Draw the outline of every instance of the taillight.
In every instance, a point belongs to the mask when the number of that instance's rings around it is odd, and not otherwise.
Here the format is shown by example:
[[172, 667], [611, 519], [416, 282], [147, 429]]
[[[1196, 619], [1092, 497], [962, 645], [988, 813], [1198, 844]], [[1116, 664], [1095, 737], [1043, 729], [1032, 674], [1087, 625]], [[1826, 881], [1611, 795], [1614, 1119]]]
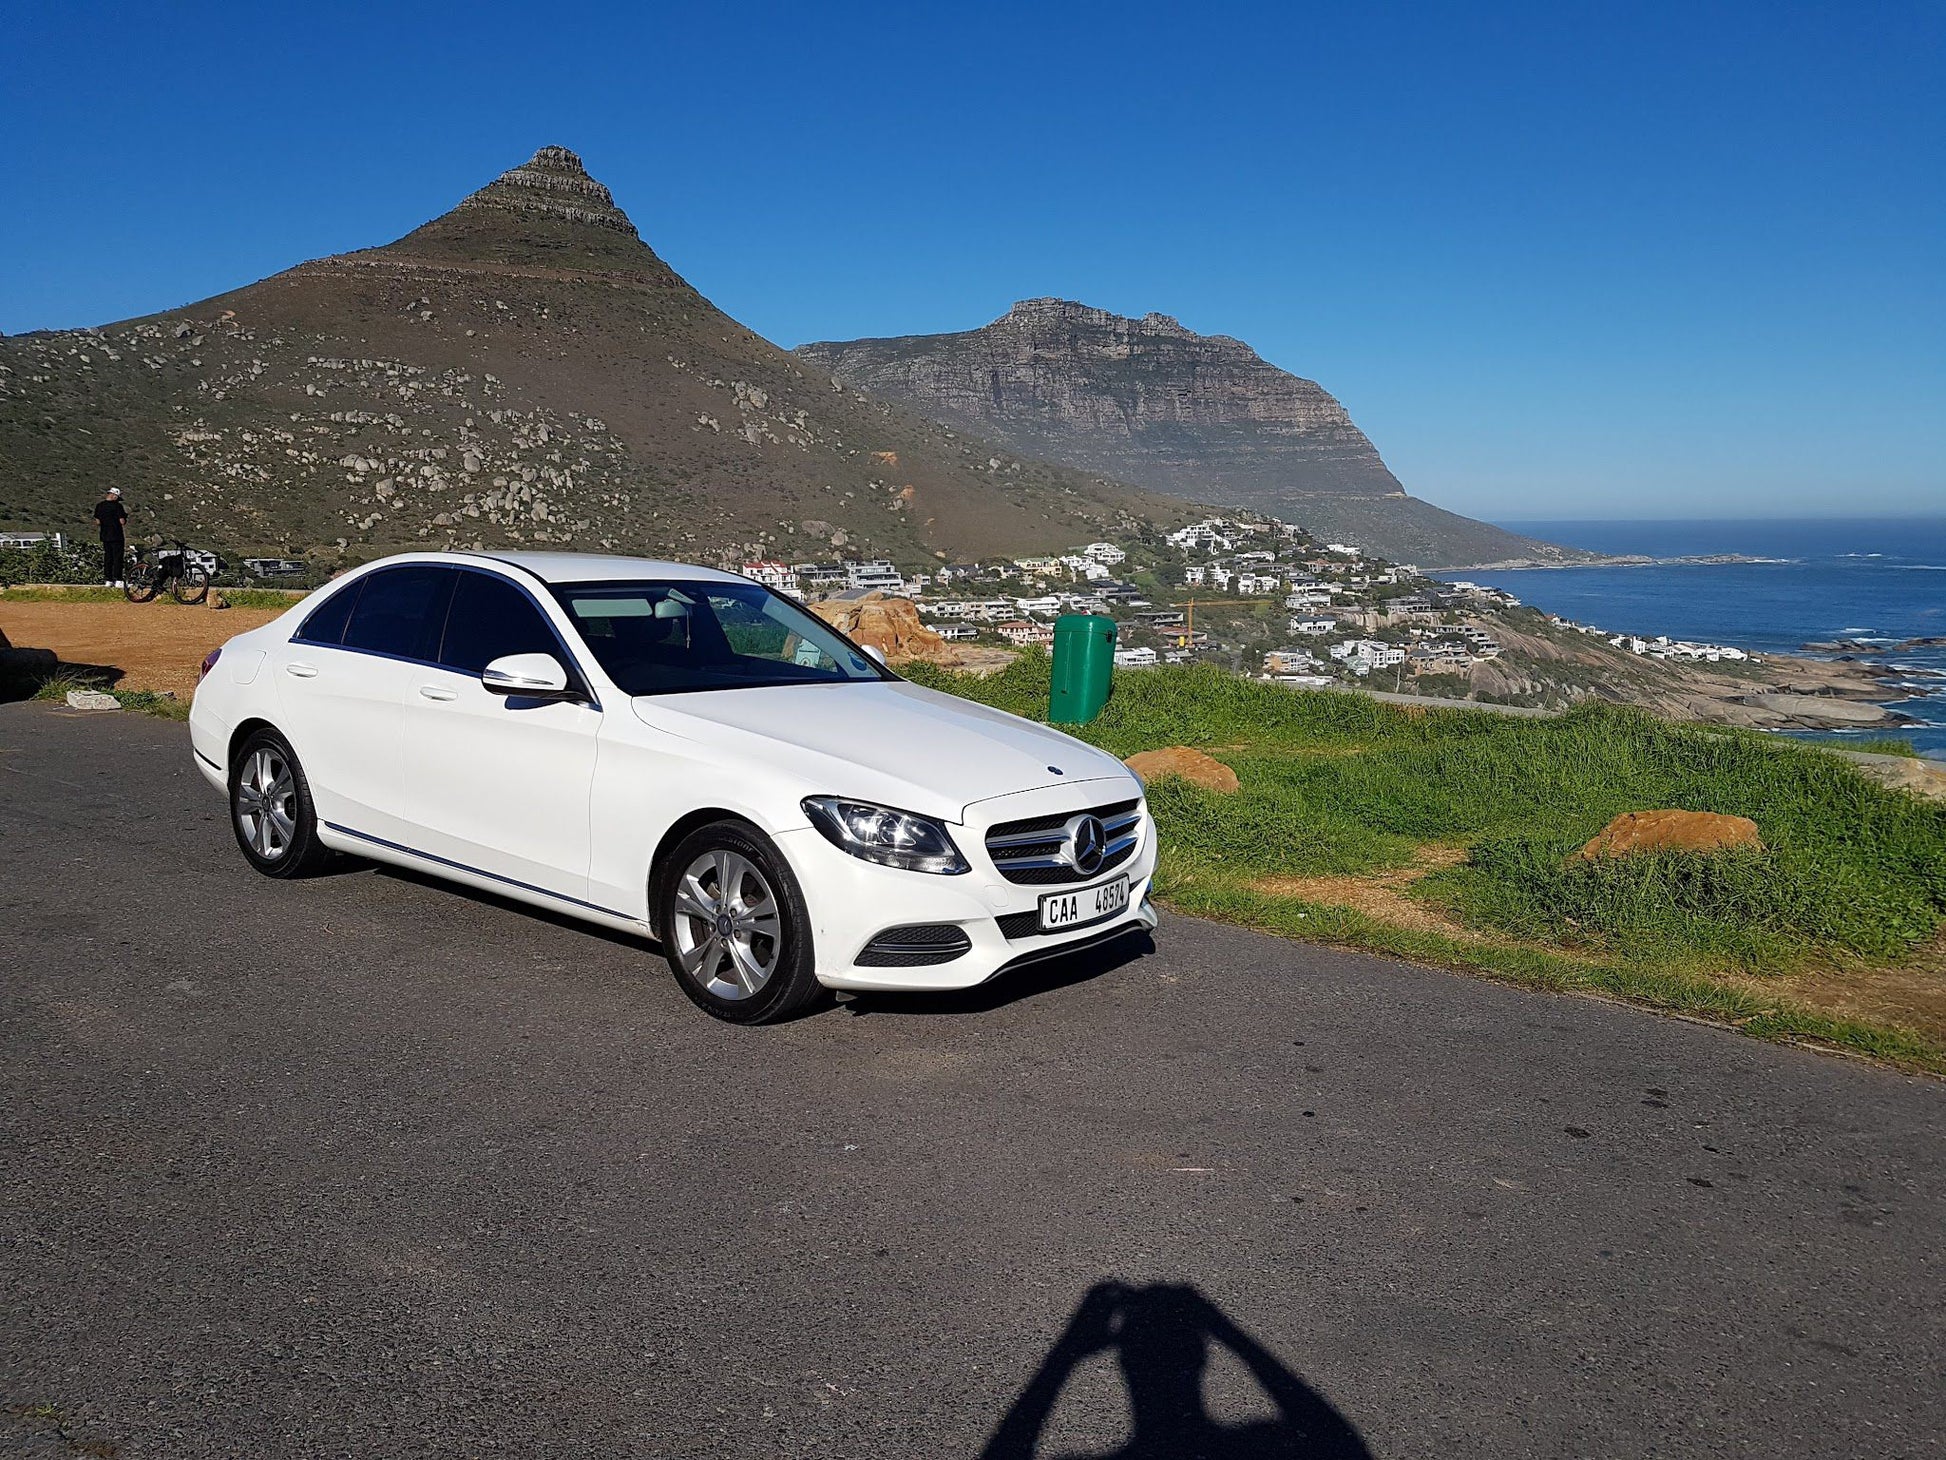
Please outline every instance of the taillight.
[[221, 653], [221, 648], [219, 647], [210, 651], [201, 662], [198, 679], [198, 683], [210, 673], [218, 661]]

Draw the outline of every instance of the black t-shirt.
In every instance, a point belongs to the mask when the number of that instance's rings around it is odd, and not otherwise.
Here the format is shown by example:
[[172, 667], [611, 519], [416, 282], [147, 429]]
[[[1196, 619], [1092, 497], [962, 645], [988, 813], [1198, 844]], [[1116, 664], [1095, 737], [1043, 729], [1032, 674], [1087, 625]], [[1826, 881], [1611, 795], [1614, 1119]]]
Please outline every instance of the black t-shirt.
[[127, 517], [126, 509], [118, 499], [101, 501], [94, 507], [94, 514], [103, 537], [118, 537], [122, 535]]

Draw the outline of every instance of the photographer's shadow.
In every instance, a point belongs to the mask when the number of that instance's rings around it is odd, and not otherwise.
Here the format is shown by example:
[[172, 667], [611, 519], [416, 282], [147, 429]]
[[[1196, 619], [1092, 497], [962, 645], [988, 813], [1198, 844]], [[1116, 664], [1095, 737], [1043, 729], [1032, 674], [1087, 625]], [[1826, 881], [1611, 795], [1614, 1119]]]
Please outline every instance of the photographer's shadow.
[[[1354, 1427], [1325, 1399], [1192, 1287], [1165, 1285], [1132, 1288], [1108, 1282], [1090, 1289], [1053, 1347], [981, 1452], [981, 1460], [1032, 1460], [1060, 1394], [1079, 1365], [1095, 1353], [1114, 1352], [1129, 1396], [1131, 1433], [1127, 1444], [1116, 1450], [1092, 1455], [1087, 1460], [1258, 1460], [1262, 1457], [1301, 1457], [1305, 1460], [1370, 1460], [1370, 1452]], [[1248, 1370], [1277, 1410], [1276, 1418], [1224, 1424], [1209, 1413], [1202, 1384], [1212, 1341], [1230, 1349]]]

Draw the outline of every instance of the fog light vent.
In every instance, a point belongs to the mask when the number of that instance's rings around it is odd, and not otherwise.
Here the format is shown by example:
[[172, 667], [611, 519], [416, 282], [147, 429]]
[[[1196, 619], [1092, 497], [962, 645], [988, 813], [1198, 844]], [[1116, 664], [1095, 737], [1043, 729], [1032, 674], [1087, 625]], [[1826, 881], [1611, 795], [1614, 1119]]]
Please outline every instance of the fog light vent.
[[963, 928], [950, 924], [901, 925], [885, 930], [875, 937], [855, 960], [856, 965], [872, 967], [910, 967], [942, 964], [954, 960], [970, 950], [971, 943]]

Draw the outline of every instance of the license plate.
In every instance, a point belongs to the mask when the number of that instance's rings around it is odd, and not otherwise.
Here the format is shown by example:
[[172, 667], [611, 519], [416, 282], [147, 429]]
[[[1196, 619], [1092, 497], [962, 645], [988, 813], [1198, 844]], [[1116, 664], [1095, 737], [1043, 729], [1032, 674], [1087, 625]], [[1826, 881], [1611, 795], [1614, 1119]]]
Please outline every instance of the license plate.
[[1079, 890], [1043, 895], [1039, 900], [1039, 925], [1042, 932], [1053, 932], [1106, 919], [1126, 909], [1129, 899], [1129, 882], [1125, 875], [1105, 884]]

